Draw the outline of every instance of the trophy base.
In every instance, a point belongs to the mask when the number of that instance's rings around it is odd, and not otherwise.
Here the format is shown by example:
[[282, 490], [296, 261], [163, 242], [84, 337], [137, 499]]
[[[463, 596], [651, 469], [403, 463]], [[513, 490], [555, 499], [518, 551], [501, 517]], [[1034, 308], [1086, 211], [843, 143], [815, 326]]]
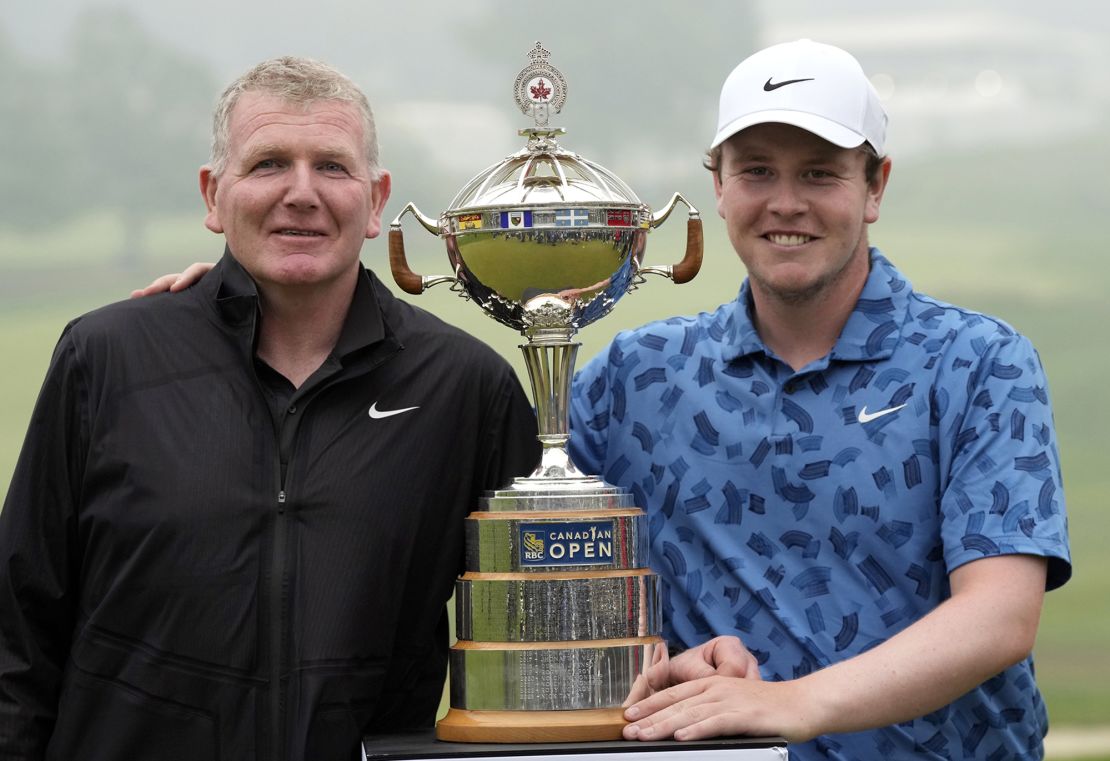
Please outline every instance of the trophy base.
[[491, 743], [528, 743], [601, 741], [621, 739], [623, 727], [628, 723], [623, 717], [624, 708], [547, 711], [468, 710], [451, 708], [445, 717], [437, 723], [435, 732], [437, 739], [448, 742]]

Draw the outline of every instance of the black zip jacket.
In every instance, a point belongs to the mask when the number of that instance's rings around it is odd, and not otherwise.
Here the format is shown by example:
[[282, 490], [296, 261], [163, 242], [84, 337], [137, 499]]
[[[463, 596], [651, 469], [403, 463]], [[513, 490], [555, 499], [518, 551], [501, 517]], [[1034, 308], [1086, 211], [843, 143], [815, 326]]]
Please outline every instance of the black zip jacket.
[[534, 416], [509, 365], [481, 342], [392, 296], [371, 273], [362, 274], [340, 341], [320, 370], [278, 405], [253, 356], [259, 305], [252, 281], [228, 254], [217, 267], [189, 291], [115, 304], [71, 322], [55, 351], [0, 518], [0, 759], [205, 759], [347, 759], [365, 734], [431, 724], [442, 693], [449, 637], [445, 606], [462, 563], [464, 519], [483, 492], [530, 470], [538, 458]]

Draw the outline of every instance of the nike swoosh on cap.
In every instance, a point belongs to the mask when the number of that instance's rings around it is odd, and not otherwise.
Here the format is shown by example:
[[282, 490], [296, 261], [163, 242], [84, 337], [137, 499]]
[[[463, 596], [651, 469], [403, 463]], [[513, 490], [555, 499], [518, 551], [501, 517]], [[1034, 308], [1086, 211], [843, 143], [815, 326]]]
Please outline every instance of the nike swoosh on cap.
[[419, 409], [419, 406], [414, 406], [405, 408], [401, 408], [393, 410], [377, 410], [377, 402], [375, 401], [369, 409], [368, 413], [370, 418], [375, 419], [383, 419], [414, 410]]
[[788, 85], [808, 81], [813, 81], [815, 78], [805, 78], [786, 80], [776, 83], [772, 83], [771, 78], [769, 78], [763, 87], [764, 91], [770, 92]]
[[906, 407], [908, 403], [904, 403], [900, 406], [892, 407], [869, 413], [865, 404], [860, 411], [857, 418], [859, 423], [863, 424], [884, 416], [893, 413]]

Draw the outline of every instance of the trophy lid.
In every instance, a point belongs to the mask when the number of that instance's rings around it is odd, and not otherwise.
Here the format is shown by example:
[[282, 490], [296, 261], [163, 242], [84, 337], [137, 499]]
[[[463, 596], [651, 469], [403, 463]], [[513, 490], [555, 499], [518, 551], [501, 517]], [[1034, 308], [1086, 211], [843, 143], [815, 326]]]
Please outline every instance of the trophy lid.
[[590, 205], [623, 208], [639, 208], [643, 204], [629, 186], [609, 170], [577, 154], [557, 148], [537, 150], [528, 147], [484, 170], [469, 181], [451, 202], [448, 213], [465, 210], [482, 210], [518, 206], [537, 207], [541, 206]]

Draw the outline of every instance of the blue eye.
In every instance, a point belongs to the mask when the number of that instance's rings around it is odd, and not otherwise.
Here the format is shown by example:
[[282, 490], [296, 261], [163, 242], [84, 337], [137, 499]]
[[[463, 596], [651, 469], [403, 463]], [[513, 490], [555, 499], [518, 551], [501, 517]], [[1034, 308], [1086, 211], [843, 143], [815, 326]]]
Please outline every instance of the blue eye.
[[755, 166], [757, 167], [752, 167], [742, 170], [741, 174], [757, 177], [765, 177], [769, 175], [770, 171], [767, 167], [761, 166]]

